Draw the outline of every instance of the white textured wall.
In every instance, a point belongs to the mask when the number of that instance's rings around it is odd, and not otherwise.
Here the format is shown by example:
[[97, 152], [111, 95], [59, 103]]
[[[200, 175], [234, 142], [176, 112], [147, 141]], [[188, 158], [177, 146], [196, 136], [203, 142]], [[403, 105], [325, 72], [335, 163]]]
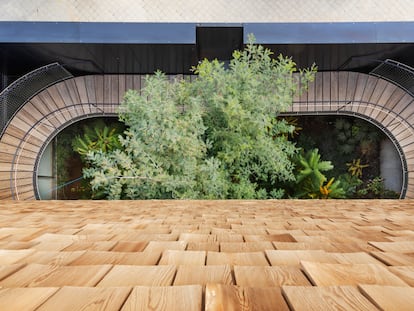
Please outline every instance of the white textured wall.
[[270, 0], [132, 0], [0, 0], [0, 21], [70, 21], [93, 22], [182, 22], [219, 23], [262, 22], [347, 22], [370, 21], [414, 21], [414, 0]]
[[387, 189], [393, 190], [397, 192], [401, 192], [402, 182], [402, 172], [401, 161], [398, 153], [394, 145], [390, 140], [387, 139], [381, 142], [380, 159], [380, 169], [381, 175], [384, 179], [384, 184]]

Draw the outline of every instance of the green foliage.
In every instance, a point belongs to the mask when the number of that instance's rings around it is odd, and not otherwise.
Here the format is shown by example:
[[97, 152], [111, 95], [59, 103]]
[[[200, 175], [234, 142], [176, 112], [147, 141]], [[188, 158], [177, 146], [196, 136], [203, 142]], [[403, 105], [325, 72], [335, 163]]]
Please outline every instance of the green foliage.
[[304, 155], [300, 154], [297, 161], [300, 166], [299, 172], [296, 179], [297, 183], [300, 183], [305, 180], [308, 180], [315, 184], [319, 187], [321, 183], [326, 181], [327, 179], [322, 173], [333, 169], [333, 166], [330, 161], [321, 161], [321, 156], [318, 149], [313, 149], [309, 151]]
[[363, 164], [361, 163], [361, 159], [358, 158], [353, 160], [352, 163], [346, 163], [347, 168], [348, 166], [348, 171], [352, 176], [361, 177], [362, 177], [363, 171], [363, 169], [369, 166], [368, 164]]
[[348, 198], [355, 198], [357, 190], [363, 183], [363, 181], [358, 177], [354, 175], [354, 176], [348, 173], [344, 173], [346, 174], [342, 174], [339, 178], [341, 185], [345, 192], [345, 197]]
[[333, 166], [330, 161], [322, 161], [318, 149], [313, 149], [304, 154], [299, 154], [296, 159], [297, 166], [296, 183], [293, 196], [299, 198], [310, 198], [314, 199], [321, 198], [336, 198], [343, 197], [345, 193], [343, 189], [340, 186], [340, 180], [335, 181], [332, 177], [327, 183], [327, 178], [324, 173], [333, 169]]
[[[57, 167], [56, 171], [57, 185], [61, 185], [65, 183], [69, 180], [69, 169], [70, 169], [68, 160], [75, 155], [71, 147], [71, 142], [73, 138], [73, 131], [66, 131], [66, 132], [58, 134], [56, 141], [56, 167]], [[58, 189], [57, 194], [58, 198], [63, 199], [67, 199], [67, 195], [64, 189]]]
[[384, 179], [380, 177], [375, 177], [374, 179], [368, 180], [366, 184], [357, 191], [357, 197], [360, 198], [398, 198], [399, 194], [385, 188], [384, 181]]
[[375, 198], [380, 199], [397, 199], [400, 195], [394, 191], [385, 188], [384, 179], [378, 176], [364, 181], [357, 176], [349, 174], [340, 175], [341, 184], [345, 191], [346, 198], [365, 199], [371, 199]]
[[109, 199], [192, 198], [235, 198], [239, 199], [280, 197], [284, 192], [277, 187], [281, 182], [294, 179], [292, 158], [297, 152], [295, 144], [287, 140], [287, 134], [294, 130], [293, 126], [277, 119], [277, 114], [291, 106], [294, 93], [304, 91], [308, 82], [314, 78], [315, 67], [293, 75], [297, 65], [289, 58], [279, 56], [273, 59], [271, 51], [251, 42], [244, 51], [235, 51], [227, 70], [222, 62], [205, 60], [192, 70], [199, 76], [194, 81], [184, 80], [169, 81], [160, 71], [146, 78], [145, 85], [140, 94], [134, 91], [128, 91], [120, 108], [120, 119], [128, 127], [120, 139], [122, 149], [99, 151], [90, 150], [86, 155], [89, 165], [83, 174], [90, 179], [93, 190], [102, 192]]
[[80, 135], [76, 135], [72, 142], [72, 147], [74, 151], [78, 153], [81, 157], [85, 157], [89, 151], [98, 151], [107, 152], [112, 151], [116, 149], [120, 149], [121, 147], [118, 137], [122, 132], [122, 128], [114, 123], [111, 127], [107, 126], [103, 120], [99, 119], [93, 123], [92, 126], [84, 126], [84, 132]]
[[203, 158], [206, 152], [207, 146], [201, 139], [205, 129], [201, 117], [202, 110], [199, 102], [188, 98], [185, 80], [170, 83], [163, 73], [158, 72], [154, 75], [146, 78], [146, 87], [142, 89], [142, 95], [135, 91], [127, 91], [120, 112], [120, 119], [128, 127], [120, 141], [123, 149], [110, 152], [95, 152], [91, 151], [86, 155], [91, 167], [84, 170], [84, 175], [92, 180], [92, 190], [102, 190], [109, 199], [162, 198], [179, 198], [196, 197], [196, 178], [197, 172], [203, 165]]
[[342, 186], [340, 180], [335, 181], [335, 178], [332, 177], [326, 184], [322, 184], [320, 187], [319, 192], [316, 197], [312, 197], [315, 198], [321, 199], [340, 198], [344, 198], [345, 196], [345, 191]]
[[375, 145], [376, 145], [381, 137], [377, 129], [372, 125], [365, 121], [358, 119], [352, 119], [340, 118], [335, 121], [335, 134], [338, 141], [338, 147], [340, 151], [346, 154], [356, 153], [360, 153], [361, 157], [368, 157], [372, 155], [372, 153], [376, 151]]

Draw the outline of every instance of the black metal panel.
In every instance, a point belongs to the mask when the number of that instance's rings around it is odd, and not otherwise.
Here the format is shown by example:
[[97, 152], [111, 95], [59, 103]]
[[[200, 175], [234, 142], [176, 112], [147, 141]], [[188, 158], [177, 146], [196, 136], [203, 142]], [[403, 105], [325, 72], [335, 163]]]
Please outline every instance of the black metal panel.
[[367, 73], [377, 66], [380, 61], [390, 58], [406, 64], [410, 66], [414, 66], [414, 44], [403, 43], [399, 44], [280, 44], [264, 45], [273, 51], [277, 55], [281, 53], [286, 56], [292, 57], [300, 68], [309, 67], [313, 62], [317, 65], [319, 71], [333, 71], [340, 70], [355, 71]]
[[232, 57], [233, 50], [239, 50], [243, 48], [243, 27], [233, 27], [228, 26], [224, 27], [213, 27], [199, 26], [197, 29], [197, 52], [199, 61], [205, 58], [211, 60], [215, 59], [224, 60], [230, 60]]
[[0, 23], [0, 42], [9, 43], [113, 43], [144, 44], [195, 44], [195, 30], [196, 24], [192, 23], [137, 23], [93, 22], [13, 22], [5, 21]]
[[258, 43], [263, 44], [335, 44], [358, 43], [414, 43], [414, 22], [347, 22], [345, 23], [249, 23], [243, 24], [244, 28], [244, 42], [247, 42], [247, 38], [248, 34], [254, 34]]
[[58, 62], [64, 66], [75, 75], [84, 74], [118, 73], [133, 74], [149, 74], [159, 70], [169, 74], [182, 73], [189, 73], [191, 67], [197, 63], [197, 54], [195, 45], [144, 44], [43, 44], [38, 43], [34, 44], [0, 44], [0, 50], [8, 57], [8, 70], [7, 74], [10, 76], [20, 76], [32, 70], [53, 62]]

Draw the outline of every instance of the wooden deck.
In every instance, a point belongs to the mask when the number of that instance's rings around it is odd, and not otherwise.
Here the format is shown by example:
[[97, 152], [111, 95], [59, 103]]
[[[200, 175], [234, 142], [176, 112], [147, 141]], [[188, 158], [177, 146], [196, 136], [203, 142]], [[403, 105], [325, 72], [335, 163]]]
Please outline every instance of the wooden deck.
[[319, 201], [281, 200], [277, 201], [0, 201], [0, 310], [206, 310], [414, 310], [414, 200]]

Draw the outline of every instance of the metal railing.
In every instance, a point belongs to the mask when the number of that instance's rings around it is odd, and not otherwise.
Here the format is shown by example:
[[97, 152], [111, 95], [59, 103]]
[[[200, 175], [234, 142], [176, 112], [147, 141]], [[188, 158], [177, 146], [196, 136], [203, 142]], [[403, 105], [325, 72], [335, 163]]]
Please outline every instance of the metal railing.
[[369, 74], [386, 80], [398, 86], [403, 89], [407, 92], [414, 97], [414, 68], [407, 65], [390, 59], [386, 59], [386, 60], [382, 62], [369, 73]]
[[73, 75], [58, 63], [52, 63], [34, 70], [26, 74], [15, 81], [6, 88], [0, 93], [0, 138], [1, 138], [9, 122], [19, 109], [31, 99], [35, 95], [46, 88], [56, 83], [73, 77]]

